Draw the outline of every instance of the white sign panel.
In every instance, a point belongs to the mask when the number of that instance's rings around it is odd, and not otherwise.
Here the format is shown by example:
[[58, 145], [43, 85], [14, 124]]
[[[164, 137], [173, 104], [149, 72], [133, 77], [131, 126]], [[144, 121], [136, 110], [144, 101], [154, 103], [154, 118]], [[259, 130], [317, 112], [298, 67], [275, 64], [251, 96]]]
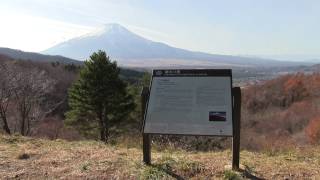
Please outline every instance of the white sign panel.
[[150, 94], [144, 124], [144, 133], [195, 135], [207, 135], [232, 136], [232, 97], [231, 93], [232, 85], [232, 81], [231, 70], [196, 69], [196, 70], [153, 70], [152, 84], [150, 90]]

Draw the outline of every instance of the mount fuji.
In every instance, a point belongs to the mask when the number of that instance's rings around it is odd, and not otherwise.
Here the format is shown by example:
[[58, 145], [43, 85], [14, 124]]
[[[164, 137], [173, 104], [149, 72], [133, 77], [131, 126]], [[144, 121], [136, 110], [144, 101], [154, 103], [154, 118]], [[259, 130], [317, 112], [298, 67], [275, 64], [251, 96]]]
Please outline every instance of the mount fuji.
[[42, 52], [43, 54], [60, 55], [71, 58], [81, 60], [87, 59], [92, 53], [98, 50], [105, 50], [111, 58], [117, 60], [120, 65], [129, 66], [173, 66], [222, 66], [278, 66], [295, 65], [300, 64], [297, 62], [281, 61], [266, 59], [247, 57], [224, 55], [211, 54], [207, 53], [191, 51], [170, 46], [164, 43], [152, 41], [131, 32], [124, 27], [118, 24], [106, 24], [104, 27], [96, 31], [58, 44]]

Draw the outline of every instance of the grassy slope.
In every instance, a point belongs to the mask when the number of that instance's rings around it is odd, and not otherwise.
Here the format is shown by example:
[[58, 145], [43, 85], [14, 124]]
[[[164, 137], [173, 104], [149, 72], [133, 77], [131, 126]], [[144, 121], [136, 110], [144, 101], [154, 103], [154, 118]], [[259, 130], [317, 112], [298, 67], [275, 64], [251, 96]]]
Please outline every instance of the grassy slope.
[[245, 177], [249, 178], [256, 177], [271, 179], [282, 179], [285, 177], [292, 179], [311, 178], [320, 179], [320, 147], [315, 147], [295, 150], [278, 153], [267, 152], [263, 153], [256, 153], [244, 151], [241, 152], [241, 164], [243, 171], [239, 173], [234, 172], [228, 169], [231, 159], [231, 151], [215, 152], [197, 152], [199, 153], [185, 152], [180, 150], [163, 152], [152, 152], [154, 166], [147, 167], [141, 163], [142, 153], [141, 149], [131, 148], [116, 147], [93, 141], [66, 142], [61, 140], [51, 141], [38, 139], [26, 138], [18, 136], [6, 136], [0, 135], [0, 177], [4, 179], [16, 178], [21, 179], [35, 179], [54, 178], [77, 179], [82, 178], [95, 179], [173, 179], [181, 177], [189, 179], [203, 179], [206, 177], [210, 179], [220, 179], [233, 177], [240, 178]]

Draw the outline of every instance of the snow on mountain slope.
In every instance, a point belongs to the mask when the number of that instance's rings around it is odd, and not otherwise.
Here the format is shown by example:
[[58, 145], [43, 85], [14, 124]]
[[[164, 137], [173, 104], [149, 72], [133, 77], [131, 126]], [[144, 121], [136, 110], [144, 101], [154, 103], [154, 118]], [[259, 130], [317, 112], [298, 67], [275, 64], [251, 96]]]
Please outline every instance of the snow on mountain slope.
[[89, 34], [69, 40], [43, 51], [44, 54], [61, 55], [75, 59], [84, 60], [88, 58], [90, 54], [98, 50], [105, 50], [110, 57], [117, 60], [120, 64], [124, 65], [151, 66], [155, 64], [162, 65], [191, 65], [196, 64], [202, 66], [215, 66], [219, 65], [228, 66], [268, 66], [273, 65], [277, 66], [288, 65], [293, 65], [300, 64], [297, 62], [288, 62], [265, 59], [244, 57], [224, 55], [220, 55], [198, 52], [172, 47], [166, 44], [149, 40], [131, 32], [124, 27], [118, 24], [107, 24], [102, 28]]

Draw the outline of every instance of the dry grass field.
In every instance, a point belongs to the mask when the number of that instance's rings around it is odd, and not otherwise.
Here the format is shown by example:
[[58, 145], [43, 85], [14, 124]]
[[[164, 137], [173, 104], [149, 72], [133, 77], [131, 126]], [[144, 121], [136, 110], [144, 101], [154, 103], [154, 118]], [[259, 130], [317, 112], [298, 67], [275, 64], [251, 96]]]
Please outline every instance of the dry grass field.
[[241, 164], [241, 172], [230, 171], [231, 154], [230, 150], [218, 152], [188, 152], [180, 150], [167, 150], [162, 152], [154, 151], [152, 153], [153, 166], [145, 166], [141, 161], [142, 157], [142, 150], [138, 148], [131, 148], [123, 146], [113, 146], [94, 141], [85, 141], [69, 142], [61, 140], [52, 141], [41, 139], [27, 138], [19, 136], [8, 136], [0, 135], [0, 178], [3, 179], [260, 179], [320, 179], [320, 147], [308, 147], [277, 152], [254, 152], [242, 151], [240, 160]]

